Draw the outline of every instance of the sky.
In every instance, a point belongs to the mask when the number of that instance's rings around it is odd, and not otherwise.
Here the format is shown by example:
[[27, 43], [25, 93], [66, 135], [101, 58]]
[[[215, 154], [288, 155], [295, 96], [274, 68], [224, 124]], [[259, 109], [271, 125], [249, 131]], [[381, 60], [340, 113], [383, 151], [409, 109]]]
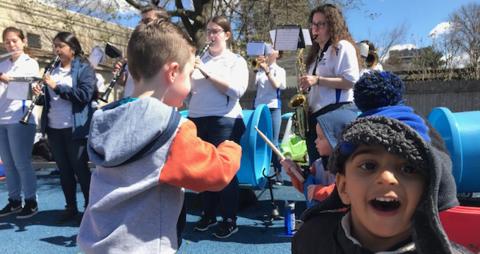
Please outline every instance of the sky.
[[[399, 43], [415, 45], [417, 47], [429, 46], [433, 43], [429, 36], [430, 32], [438, 25], [448, 20], [451, 13], [457, 10], [463, 5], [474, 2], [480, 3], [480, 0], [363, 0], [363, 5], [356, 9], [347, 10], [343, 13], [346, 17], [349, 28], [355, 40], [360, 41], [366, 39], [374, 42], [380, 43], [387, 33], [394, 28], [399, 26], [405, 24], [407, 31], [405, 38]], [[368, 15], [374, 13], [373, 18]]]

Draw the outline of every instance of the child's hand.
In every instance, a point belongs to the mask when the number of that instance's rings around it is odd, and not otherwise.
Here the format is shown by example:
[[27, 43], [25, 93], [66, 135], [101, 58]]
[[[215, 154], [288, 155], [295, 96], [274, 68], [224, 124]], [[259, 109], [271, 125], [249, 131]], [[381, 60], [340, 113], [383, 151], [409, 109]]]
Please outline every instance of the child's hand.
[[291, 173], [291, 168], [295, 168], [296, 167], [296, 163], [291, 160], [292, 159], [286, 158], [282, 160], [281, 159], [280, 163], [282, 166], [287, 172]]
[[295, 162], [288, 158], [285, 159], [280, 161], [280, 163], [282, 166], [286, 171], [289, 176], [295, 176], [295, 173], [293, 173], [294, 170], [298, 172], [302, 172], [302, 171], [298, 165]]

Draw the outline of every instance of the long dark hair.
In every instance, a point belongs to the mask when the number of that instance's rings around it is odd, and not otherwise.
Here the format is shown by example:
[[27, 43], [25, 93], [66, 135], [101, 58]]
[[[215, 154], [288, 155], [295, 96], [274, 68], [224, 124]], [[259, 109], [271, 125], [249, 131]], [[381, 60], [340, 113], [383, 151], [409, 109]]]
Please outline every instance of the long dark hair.
[[54, 37], [53, 41], [58, 40], [68, 45], [74, 52], [74, 56], [76, 57], [80, 57], [85, 60], [84, 53], [78, 39], [72, 33], [63, 31], [64, 32], [60, 32]]
[[[355, 46], [355, 43], [349, 31], [341, 10], [334, 5], [330, 4], [325, 4], [317, 7], [311, 11], [309, 18], [309, 23], [311, 23], [313, 19], [314, 14], [318, 13], [322, 13], [325, 17], [329, 32], [330, 41], [332, 46], [336, 47], [340, 40], [344, 40], [348, 41]], [[309, 66], [314, 62], [317, 55], [321, 47], [314, 41], [313, 44], [306, 59], [306, 65]], [[358, 51], [357, 56], [358, 58]]]

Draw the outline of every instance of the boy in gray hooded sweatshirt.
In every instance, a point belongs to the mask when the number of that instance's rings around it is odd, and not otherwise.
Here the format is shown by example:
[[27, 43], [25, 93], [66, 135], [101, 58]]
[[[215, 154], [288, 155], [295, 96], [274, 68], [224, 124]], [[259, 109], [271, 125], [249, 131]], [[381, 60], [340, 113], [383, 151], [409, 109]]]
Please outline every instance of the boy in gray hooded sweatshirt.
[[229, 183], [239, 168], [241, 153], [241, 147], [230, 141], [225, 141], [216, 147], [197, 138], [195, 125], [190, 121], [181, 117], [173, 107], [180, 107], [190, 90], [190, 76], [195, 66], [194, 45], [190, 38], [179, 28], [165, 19], [138, 25], [132, 34], [128, 44], [128, 63], [130, 72], [135, 82], [134, 98], [129, 97], [108, 105], [96, 111], [93, 117], [88, 143], [89, 158], [97, 165], [92, 174], [90, 190], [90, 202], [83, 217], [77, 239], [80, 248], [86, 253], [175, 253], [179, 244], [177, 224], [184, 199], [184, 188], [200, 191], [219, 191]]

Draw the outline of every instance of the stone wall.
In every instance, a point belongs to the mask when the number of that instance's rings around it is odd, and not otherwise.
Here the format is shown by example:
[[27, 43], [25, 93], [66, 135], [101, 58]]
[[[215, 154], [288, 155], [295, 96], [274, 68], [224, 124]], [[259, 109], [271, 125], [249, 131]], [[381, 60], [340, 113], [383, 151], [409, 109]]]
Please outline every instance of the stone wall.
[[[476, 111], [480, 110], [480, 80], [453, 80], [451, 81], [435, 81], [413, 82], [406, 82], [406, 91], [405, 96], [406, 104], [414, 107], [422, 115], [427, 116], [434, 107], [447, 107], [453, 112], [472, 111]], [[292, 110], [288, 108], [288, 101], [297, 91], [293, 88], [289, 88], [286, 90], [282, 91], [282, 113], [291, 112]], [[248, 90], [242, 98], [241, 102], [243, 109], [251, 109], [256, 91], [254, 90]]]

